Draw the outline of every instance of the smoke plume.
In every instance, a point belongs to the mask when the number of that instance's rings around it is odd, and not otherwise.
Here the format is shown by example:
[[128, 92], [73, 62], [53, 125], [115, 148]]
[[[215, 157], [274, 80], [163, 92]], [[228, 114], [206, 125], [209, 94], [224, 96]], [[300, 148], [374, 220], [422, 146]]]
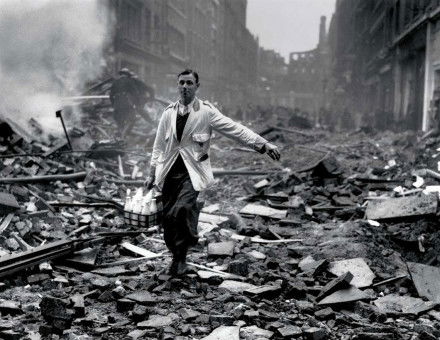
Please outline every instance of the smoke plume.
[[112, 18], [104, 0], [0, 0], [0, 115], [12, 121], [29, 131], [29, 119], [33, 118], [42, 126], [45, 135], [59, 135], [63, 132], [61, 125], [54, 112], [62, 108], [61, 97], [80, 94], [86, 83], [98, 77], [104, 65], [103, 52], [111, 36], [111, 28]]

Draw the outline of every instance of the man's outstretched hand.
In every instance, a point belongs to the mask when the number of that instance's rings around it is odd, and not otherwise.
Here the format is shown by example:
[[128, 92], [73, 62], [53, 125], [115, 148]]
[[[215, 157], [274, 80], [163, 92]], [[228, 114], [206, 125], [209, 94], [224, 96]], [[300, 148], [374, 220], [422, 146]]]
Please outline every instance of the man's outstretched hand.
[[155, 176], [154, 175], [152, 176], [148, 176], [144, 182], [144, 186], [149, 190], [151, 190], [153, 188], [155, 180]]
[[273, 144], [269, 143], [266, 143], [265, 145], [266, 153], [273, 159], [278, 161], [279, 159], [280, 161], [280, 153], [277, 146]]

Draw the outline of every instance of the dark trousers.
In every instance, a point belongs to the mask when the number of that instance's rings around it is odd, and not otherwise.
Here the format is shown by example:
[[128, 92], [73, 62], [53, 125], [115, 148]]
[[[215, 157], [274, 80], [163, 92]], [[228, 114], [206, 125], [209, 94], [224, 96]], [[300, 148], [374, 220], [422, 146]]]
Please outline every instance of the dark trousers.
[[188, 173], [186, 169], [176, 172], [173, 167], [170, 172], [166, 177], [162, 190], [163, 206], [163, 218], [162, 225], [164, 229], [164, 239], [168, 248], [175, 257], [185, 256], [187, 249], [197, 244], [198, 240], [197, 227], [199, 214], [199, 210], [197, 204], [197, 199], [199, 192], [194, 190], [193, 186]]

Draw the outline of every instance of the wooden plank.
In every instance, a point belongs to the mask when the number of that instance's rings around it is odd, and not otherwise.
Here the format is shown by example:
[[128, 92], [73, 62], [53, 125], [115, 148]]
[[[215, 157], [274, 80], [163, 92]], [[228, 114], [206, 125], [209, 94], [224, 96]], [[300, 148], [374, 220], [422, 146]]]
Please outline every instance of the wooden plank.
[[258, 204], [250, 203], [240, 210], [240, 213], [243, 214], [254, 215], [266, 217], [277, 219], [285, 219], [287, 215], [287, 210], [280, 210]]
[[228, 222], [229, 220], [230, 219], [226, 216], [211, 214], [210, 214], [202, 212], [199, 215], [199, 222], [209, 223], [212, 224], [220, 226]]
[[[103, 263], [96, 267], [102, 268], [116, 266], [123, 266], [132, 264], [153, 259], [153, 257], [149, 256], [148, 257], [128, 258], [108, 263]], [[163, 254], [157, 254], [155, 258], [163, 257], [168, 256]]]
[[[280, 239], [274, 240], [262, 239], [260, 236], [250, 237], [251, 242], [257, 243], [268, 244], [288, 243], [292, 243], [301, 242], [304, 240], [302, 239]], [[230, 237], [235, 240], [244, 240], [247, 236], [240, 235], [236, 234], [234, 234]]]
[[20, 177], [4, 178], [0, 178], [0, 184], [22, 183], [26, 183], [47, 182], [56, 181], [61, 180], [59, 181], [81, 180], [85, 178], [87, 173], [84, 170], [83, 172], [73, 173], [74, 174], [58, 175], [37, 176], [27, 177]]
[[157, 254], [148, 250], [129, 243], [127, 242], [123, 242], [120, 246], [134, 253], [142, 256], [145, 258], [155, 258], [159, 256], [161, 256], [161, 254]]
[[118, 165], [119, 175], [121, 178], [125, 178], [125, 173], [124, 171], [122, 159], [120, 155], [118, 155]]
[[431, 194], [427, 195], [415, 196], [396, 198], [392, 198], [381, 201], [369, 201], [366, 211], [366, 218], [372, 220], [378, 220], [403, 217], [427, 215], [431, 215], [437, 213], [438, 199], [436, 195]]
[[218, 274], [223, 277], [227, 278], [231, 278], [241, 280], [245, 280], [245, 278], [244, 277], [229, 273], [228, 273], [201, 265], [194, 263], [188, 262], [187, 265], [194, 267], [203, 271], [207, 271], [212, 272]]

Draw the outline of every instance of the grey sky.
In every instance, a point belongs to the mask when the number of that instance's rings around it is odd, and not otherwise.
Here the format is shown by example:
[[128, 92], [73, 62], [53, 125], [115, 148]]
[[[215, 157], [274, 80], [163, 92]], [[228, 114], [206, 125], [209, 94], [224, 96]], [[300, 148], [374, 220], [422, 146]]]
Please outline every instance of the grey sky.
[[335, 0], [248, 0], [247, 21], [247, 26], [251, 32], [259, 37], [260, 45], [267, 49], [274, 49], [287, 59], [290, 52], [307, 50], [312, 49], [317, 46], [319, 35], [319, 24], [321, 15], [327, 16], [327, 29], [330, 22], [331, 15], [334, 11], [335, 5]]

